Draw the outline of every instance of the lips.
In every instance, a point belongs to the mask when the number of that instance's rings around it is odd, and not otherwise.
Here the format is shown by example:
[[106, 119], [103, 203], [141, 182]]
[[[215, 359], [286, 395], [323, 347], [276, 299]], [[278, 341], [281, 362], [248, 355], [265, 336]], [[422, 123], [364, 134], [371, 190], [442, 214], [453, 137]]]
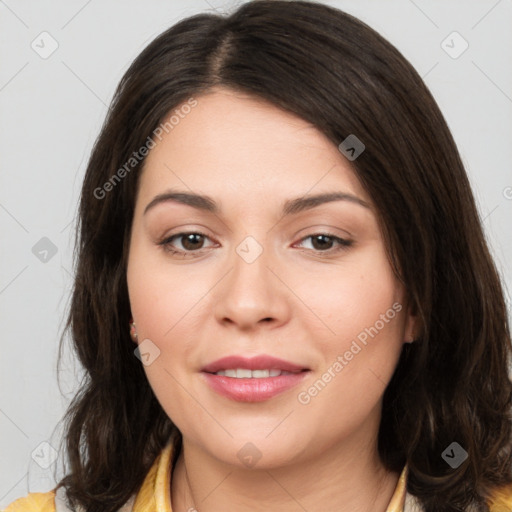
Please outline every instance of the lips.
[[215, 361], [205, 366], [201, 372], [201, 376], [211, 389], [217, 393], [229, 399], [241, 402], [261, 402], [272, 398], [299, 385], [306, 377], [310, 373], [309, 369], [297, 364], [267, 355], [261, 355], [251, 358], [247, 358], [240, 356], [228, 356]]
[[269, 370], [274, 369], [292, 373], [295, 373], [310, 369], [309, 368], [281, 359], [266, 355], [260, 355], [250, 358], [240, 356], [232, 355], [217, 360], [208, 364], [202, 368], [201, 372], [212, 373], [232, 369], [263, 370]]

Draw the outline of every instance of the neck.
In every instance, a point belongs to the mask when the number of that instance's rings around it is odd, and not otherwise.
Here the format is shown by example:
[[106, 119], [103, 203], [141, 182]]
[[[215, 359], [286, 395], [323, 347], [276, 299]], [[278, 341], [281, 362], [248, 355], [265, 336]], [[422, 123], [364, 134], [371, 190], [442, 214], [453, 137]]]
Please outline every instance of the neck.
[[289, 465], [270, 468], [242, 468], [224, 463], [183, 438], [183, 446], [175, 466], [171, 483], [172, 512], [217, 512], [221, 510], [236, 510], [240, 512], [276, 510], [283, 512], [295, 512], [299, 510], [321, 510], [325, 512], [385, 512], [395, 489], [399, 475], [384, 468], [377, 454], [375, 438], [370, 451], [368, 445], [351, 438], [332, 446], [313, 457], [304, 457]]

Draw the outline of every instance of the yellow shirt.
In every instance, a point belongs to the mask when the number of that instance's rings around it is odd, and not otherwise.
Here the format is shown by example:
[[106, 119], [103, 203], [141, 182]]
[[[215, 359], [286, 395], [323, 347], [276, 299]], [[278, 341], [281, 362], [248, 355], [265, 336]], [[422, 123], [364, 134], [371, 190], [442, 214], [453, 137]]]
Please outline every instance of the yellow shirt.
[[[172, 512], [170, 492], [170, 486], [174, 447], [174, 436], [170, 437], [169, 441], [155, 461], [145, 478], [139, 492], [120, 510], [124, 512]], [[26, 497], [20, 498], [9, 505], [3, 512], [55, 512], [55, 490], [45, 493], [29, 493]], [[413, 496], [406, 492], [407, 465], [402, 472], [386, 512], [404, 512], [404, 505], [406, 505], [405, 512], [414, 512], [422, 510]], [[496, 492], [489, 504], [492, 512], [512, 512], [512, 484]]]

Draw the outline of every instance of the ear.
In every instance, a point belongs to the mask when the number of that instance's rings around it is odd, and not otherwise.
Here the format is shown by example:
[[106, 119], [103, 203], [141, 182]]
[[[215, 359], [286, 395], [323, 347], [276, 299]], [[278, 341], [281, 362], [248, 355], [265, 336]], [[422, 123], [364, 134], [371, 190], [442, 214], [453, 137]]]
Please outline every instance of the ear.
[[417, 310], [414, 303], [410, 303], [407, 308], [404, 329], [404, 343], [413, 343], [418, 337], [421, 330], [420, 322], [419, 318], [417, 314]]
[[130, 318], [129, 325], [130, 332], [130, 336], [133, 342], [138, 345], [138, 337], [135, 323], [133, 322], [133, 318]]

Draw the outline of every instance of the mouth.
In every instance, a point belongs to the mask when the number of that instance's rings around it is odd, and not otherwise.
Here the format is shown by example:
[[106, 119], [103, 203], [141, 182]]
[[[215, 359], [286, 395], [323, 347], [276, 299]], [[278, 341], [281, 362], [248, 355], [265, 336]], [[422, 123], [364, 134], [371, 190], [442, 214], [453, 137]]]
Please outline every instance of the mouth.
[[211, 389], [217, 393], [229, 399], [242, 402], [259, 402], [267, 400], [298, 385], [311, 370], [291, 362], [265, 355], [262, 355], [248, 359], [241, 356], [229, 356], [210, 363], [202, 369], [201, 374]]
[[[254, 378], [267, 377], [271, 375], [260, 374], [256, 372], [275, 372], [277, 371], [291, 373], [295, 373], [310, 369], [305, 366], [272, 356], [263, 354], [252, 357], [247, 357], [239, 355], [232, 355], [219, 359], [208, 364], [201, 369], [203, 372], [215, 374], [222, 371], [229, 372], [226, 376], [241, 378], [249, 378], [248, 372], [254, 373]], [[277, 374], [272, 376], [278, 376]]]
[[226, 377], [242, 379], [243, 378], [253, 378], [257, 379], [273, 377], [277, 377], [283, 375], [291, 375], [299, 372], [289, 372], [284, 370], [276, 369], [272, 369], [254, 370], [238, 368], [236, 369], [232, 369], [220, 370], [214, 373], [214, 375], [226, 376]]

